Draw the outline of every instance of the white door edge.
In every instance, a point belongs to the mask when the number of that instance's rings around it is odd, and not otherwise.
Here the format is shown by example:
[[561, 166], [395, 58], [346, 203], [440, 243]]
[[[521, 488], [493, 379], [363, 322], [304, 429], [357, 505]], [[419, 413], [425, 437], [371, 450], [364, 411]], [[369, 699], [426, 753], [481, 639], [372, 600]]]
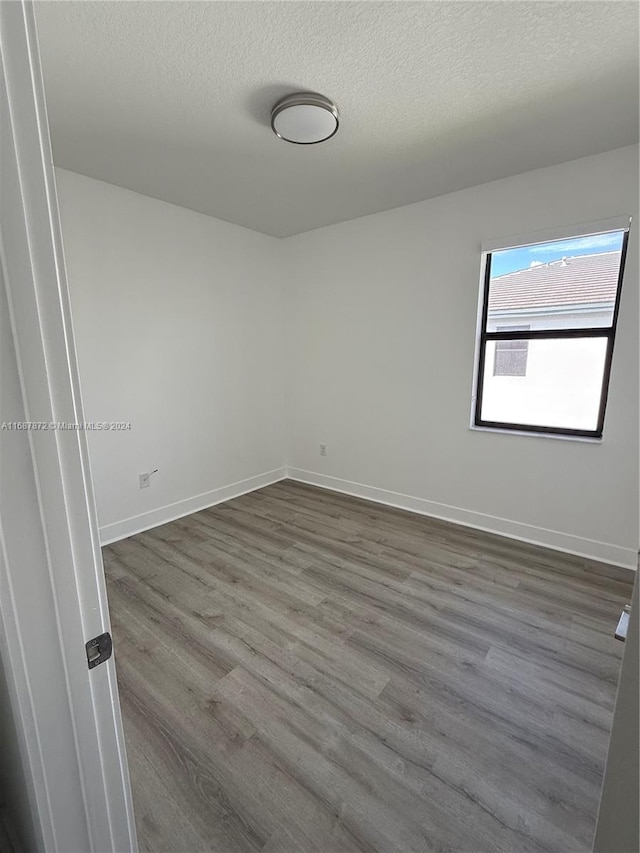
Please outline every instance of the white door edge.
[[[71, 838], [87, 838], [87, 851], [137, 851], [137, 846], [124, 739], [113, 658], [89, 672], [84, 649], [85, 641], [110, 629], [86, 439], [83, 430], [46, 430], [28, 432], [41, 526], [47, 575], [41, 594], [50, 596], [58, 635], [45, 637], [47, 653], [59, 664], [59, 672], [51, 671], [56, 690], [66, 692], [66, 701], [55, 706], [62, 726], [73, 732], [74, 756], [64, 756], [66, 780], [54, 777], [55, 729], [46, 715], [54, 710], [43, 708], [33, 698], [37, 667], [31, 642], [39, 627], [30, 623], [29, 602], [12, 593], [12, 573], [20, 560], [15, 546], [3, 534], [0, 556], [0, 584], [6, 665], [11, 670], [14, 707], [29, 773], [36, 823], [46, 853], [70, 853], [63, 845]], [[34, 11], [31, 1], [0, 3], [0, 47], [7, 113], [1, 120], [10, 130], [3, 134], [0, 232], [3, 273], [26, 420], [44, 423], [83, 423], [83, 415], [55, 188], [55, 182], [36, 35]], [[79, 793], [61, 802], [60, 786]]]

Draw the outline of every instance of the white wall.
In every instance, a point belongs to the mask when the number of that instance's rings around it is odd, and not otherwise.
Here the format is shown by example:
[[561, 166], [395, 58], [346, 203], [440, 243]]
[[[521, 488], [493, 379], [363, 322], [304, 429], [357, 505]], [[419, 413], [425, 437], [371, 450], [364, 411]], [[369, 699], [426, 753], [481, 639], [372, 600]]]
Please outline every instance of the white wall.
[[[554, 546], [634, 566], [638, 539], [638, 219], [636, 214], [630, 240], [603, 442], [599, 444], [469, 430], [481, 242], [638, 212], [638, 147], [634, 146], [483, 185], [428, 201], [313, 231], [286, 240], [288, 275], [286, 302], [288, 328], [287, 389], [289, 433], [288, 462], [293, 476]], [[319, 442], [327, 443], [327, 458], [319, 457]]]
[[[638, 218], [632, 227], [604, 439], [598, 444], [469, 430], [481, 241], [637, 212], [638, 149], [634, 146], [522, 175], [280, 241], [63, 170], [57, 172], [65, 246], [86, 415], [89, 420], [132, 421], [131, 432], [90, 433], [89, 439], [103, 540], [117, 538], [283, 476], [285, 457], [291, 476], [602, 559], [635, 566], [638, 520], [638, 453], [634, 430], [638, 420]], [[149, 489], [138, 489], [138, 473], [160, 468]], [[319, 457], [319, 442], [328, 444], [328, 457]]]
[[[281, 283], [277, 258], [282, 246], [276, 239], [67, 171], [56, 171], [85, 414], [89, 421], [131, 421], [131, 431], [89, 433], [89, 442], [102, 540], [118, 538], [282, 476], [284, 457]], [[149, 489], [138, 488], [138, 473], [159, 469]]]

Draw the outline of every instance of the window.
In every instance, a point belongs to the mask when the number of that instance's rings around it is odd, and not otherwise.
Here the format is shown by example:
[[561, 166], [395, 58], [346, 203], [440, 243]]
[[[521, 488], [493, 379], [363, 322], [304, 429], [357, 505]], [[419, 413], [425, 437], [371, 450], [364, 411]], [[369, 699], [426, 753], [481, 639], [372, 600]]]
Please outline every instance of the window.
[[[493, 376], [526, 376], [528, 345], [528, 340], [498, 340], [495, 345], [495, 354]], [[529, 329], [529, 325], [521, 326], [497, 326], [497, 331], [505, 332], [516, 331], [525, 331]]]
[[473, 425], [483, 428], [598, 438], [602, 436], [628, 235], [628, 222], [619, 227], [543, 242], [524, 243], [514, 247], [493, 249], [484, 253], [484, 274]]

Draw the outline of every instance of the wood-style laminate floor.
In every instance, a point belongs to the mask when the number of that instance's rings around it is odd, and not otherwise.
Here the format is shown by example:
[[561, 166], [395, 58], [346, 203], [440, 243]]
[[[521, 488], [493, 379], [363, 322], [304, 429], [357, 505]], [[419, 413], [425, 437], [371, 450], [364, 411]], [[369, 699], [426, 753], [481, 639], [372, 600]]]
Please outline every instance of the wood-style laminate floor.
[[622, 648], [612, 635], [622, 606], [631, 598], [631, 573], [286, 480], [104, 548], [116, 657], [139, 840], [143, 851], [234, 853], [422, 853], [428, 851], [495, 853], [590, 851]]

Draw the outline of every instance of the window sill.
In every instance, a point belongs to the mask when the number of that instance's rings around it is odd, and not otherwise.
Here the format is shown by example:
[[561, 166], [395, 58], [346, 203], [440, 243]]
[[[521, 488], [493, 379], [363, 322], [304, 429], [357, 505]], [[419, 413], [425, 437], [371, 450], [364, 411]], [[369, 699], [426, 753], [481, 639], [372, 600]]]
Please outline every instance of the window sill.
[[506, 435], [525, 436], [538, 438], [559, 440], [585, 443], [590, 444], [601, 444], [603, 441], [603, 437], [580, 436], [552, 433], [510, 429], [504, 429], [493, 427], [478, 426], [474, 424], [470, 424], [470, 430]]

